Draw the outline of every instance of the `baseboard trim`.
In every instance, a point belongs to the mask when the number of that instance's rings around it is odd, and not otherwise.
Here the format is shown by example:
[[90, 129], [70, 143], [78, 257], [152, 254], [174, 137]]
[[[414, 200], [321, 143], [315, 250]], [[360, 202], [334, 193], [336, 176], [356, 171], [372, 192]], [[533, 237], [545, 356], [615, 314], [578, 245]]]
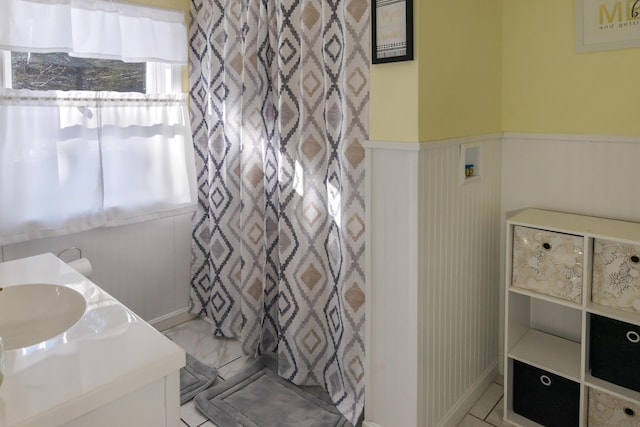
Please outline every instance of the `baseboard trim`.
[[463, 396], [458, 401], [445, 415], [442, 420], [438, 422], [437, 427], [453, 427], [457, 426], [489, 386], [496, 378], [498, 374], [497, 369], [497, 360], [489, 366], [489, 367], [467, 390]]
[[198, 316], [188, 312], [189, 308], [185, 307], [181, 309], [150, 320], [148, 323], [159, 331], [163, 331], [170, 328], [178, 325], [194, 318]]

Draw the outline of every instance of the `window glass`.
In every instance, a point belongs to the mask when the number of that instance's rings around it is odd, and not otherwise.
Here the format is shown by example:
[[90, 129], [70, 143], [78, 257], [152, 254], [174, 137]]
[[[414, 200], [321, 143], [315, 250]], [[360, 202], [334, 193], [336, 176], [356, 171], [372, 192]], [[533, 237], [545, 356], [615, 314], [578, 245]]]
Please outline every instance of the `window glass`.
[[117, 60], [111, 60], [73, 57], [65, 53], [33, 53], [11, 52], [11, 88], [16, 89], [47, 90], [60, 90], [64, 91], [73, 90], [133, 92], [146, 93], [146, 63], [127, 63]]

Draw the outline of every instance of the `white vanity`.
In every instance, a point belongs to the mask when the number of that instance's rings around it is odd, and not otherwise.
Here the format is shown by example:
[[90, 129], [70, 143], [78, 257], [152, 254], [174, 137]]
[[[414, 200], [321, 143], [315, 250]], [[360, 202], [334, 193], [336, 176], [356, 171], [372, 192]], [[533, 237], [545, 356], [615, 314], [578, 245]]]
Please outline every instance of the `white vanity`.
[[[0, 427], [126, 427], [131, 426], [178, 427], [180, 422], [179, 409], [179, 370], [185, 363], [184, 351], [96, 285], [53, 255], [45, 254], [0, 264], [0, 300], [12, 286], [31, 284], [57, 285], [60, 291], [53, 294], [68, 294], [66, 288], [74, 290], [84, 298], [77, 320], [73, 319], [59, 331], [60, 312], [51, 322], [32, 328], [57, 334], [37, 343], [22, 342], [11, 346], [11, 341], [18, 343], [20, 337], [37, 337], [37, 331], [24, 330], [4, 343], [10, 349], [5, 348], [5, 377], [0, 389]], [[42, 305], [42, 299], [53, 301], [51, 305], [71, 304], [64, 312], [73, 314], [79, 308], [73, 298], [57, 301], [35, 285], [28, 292], [34, 292], [34, 304], [26, 310], [35, 313], [46, 310], [47, 304]], [[0, 325], [7, 325], [10, 316], [28, 319], [23, 309], [14, 312], [6, 306], [0, 313]], [[14, 325], [20, 328], [32, 320], [26, 320]]]

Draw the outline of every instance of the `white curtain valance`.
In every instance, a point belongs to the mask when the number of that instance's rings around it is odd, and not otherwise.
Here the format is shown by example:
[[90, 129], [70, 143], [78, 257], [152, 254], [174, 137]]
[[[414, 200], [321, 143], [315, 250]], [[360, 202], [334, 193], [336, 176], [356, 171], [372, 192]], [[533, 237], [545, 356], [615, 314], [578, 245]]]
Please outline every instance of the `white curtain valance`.
[[104, 0], [2, 0], [2, 13], [0, 13], [0, 49], [29, 52], [66, 52], [74, 56], [108, 59], [116, 59], [128, 62], [163, 62], [177, 64], [187, 64], [187, 40], [186, 27], [183, 11], [155, 8]]

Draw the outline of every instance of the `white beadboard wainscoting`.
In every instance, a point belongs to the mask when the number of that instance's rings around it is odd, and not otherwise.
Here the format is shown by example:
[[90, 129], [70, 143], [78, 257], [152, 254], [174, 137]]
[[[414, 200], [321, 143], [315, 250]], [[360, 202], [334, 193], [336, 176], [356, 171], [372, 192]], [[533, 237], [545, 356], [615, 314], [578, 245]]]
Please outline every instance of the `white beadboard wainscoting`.
[[[367, 171], [366, 197], [367, 215], [367, 326], [366, 330], [367, 380], [364, 425], [385, 427], [402, 426], [455, 426], [495, 377], [498, 364], [498, 314], [500, 231], [500, 211], [501, 135], [488, 135], [426, 143], [402, 143], [370, 142], [366, 143]], [[461, 151], [465, 146], [479, 149], [477, 170], [480, 176], [461, 184], [464, 174]]]
[[[68, 235], [34, 240], [2, 246], [3, 261], [7, 261], [49, 252], [55, 255], [68, 248], [77, 247], [82, 250], [82, 256], [89, 259], [93, 268], [91, 280], [137, 314], [157, 327], [163, 329], [188, 318], [191, 247], [191, 214], [184, 215], [117, 227], [101, 228]], [[62, 255], [65, 261], [73, 260], [77, 255], [77, 251], [69, 251]]]
[[[637, 176], [640, 162], [640, 137], [579, 135], [525, 134], [506, 133], [503, 137], [502, 150], [502, 215], [501, 224], [505, 224], [505, 219], [517, 210], [532, 207], [631, 221], [640, 222], [640, 201]], [[500, 287], [500, 338], [502, 343], [504, 310], [504, 289]], [[504, 280], [505, 226], [501, 230], [501, 280]], [[500, 371], [504, 373], [502, 353], [500, 359]]]

